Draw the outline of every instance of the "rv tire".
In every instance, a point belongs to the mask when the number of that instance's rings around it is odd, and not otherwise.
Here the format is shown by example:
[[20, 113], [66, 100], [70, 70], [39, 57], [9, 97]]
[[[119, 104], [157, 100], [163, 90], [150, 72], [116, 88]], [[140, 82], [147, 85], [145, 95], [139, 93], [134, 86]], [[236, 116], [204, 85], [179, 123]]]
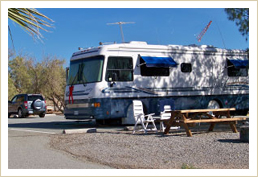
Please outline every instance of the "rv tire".
[[217, 100], [213, 100], [209, 101], [207, 108], [210, 109], [217, 109], [221, 108], [221, 106]]
[[135, 124], [135, 121], [133, 113], [133, 104], [130, 104], [127, 109], [126, 113], [126, 117], [124, 118], [122, 118], [122, 124], [127, 125], [131, 125]]
[[[207, 108], [208, 109], [217, 109], [221, 108], [221, 107], [218, 101], [216, 100], [212, 100], [210, 101], [209, 102]], [[212, 111], [208, 113], [211, 114], [209, 115], [215, 116]]]

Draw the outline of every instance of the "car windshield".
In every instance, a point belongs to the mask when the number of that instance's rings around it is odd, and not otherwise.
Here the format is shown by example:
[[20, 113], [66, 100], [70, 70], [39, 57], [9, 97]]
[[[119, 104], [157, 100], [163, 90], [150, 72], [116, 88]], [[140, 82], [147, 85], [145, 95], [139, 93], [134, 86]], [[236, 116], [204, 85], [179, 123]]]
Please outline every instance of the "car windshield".
[[28, 101], [33, 101], [38, 99], [43, 100], [43, 97], [40, 95], [32, 95], [28, 96]]
[[70, 66], [68, 79], [67, 81], [67, 85], [82, 84], [97, 82], [100, 82], [102, 77], [102, 73], [103, 67], [104, 56], [98, 56], [94, 57], [81, 59], [75, 61], [71, 61]]

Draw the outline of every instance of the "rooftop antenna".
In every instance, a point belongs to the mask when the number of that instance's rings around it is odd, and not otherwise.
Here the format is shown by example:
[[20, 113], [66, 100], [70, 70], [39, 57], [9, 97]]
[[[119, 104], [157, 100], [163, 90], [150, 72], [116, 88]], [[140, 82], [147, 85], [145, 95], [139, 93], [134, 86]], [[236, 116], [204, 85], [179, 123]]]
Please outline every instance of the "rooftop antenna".
[[198, 42], [200, 42], [202, 38], [208, 29], [210, 25], [212, 22], [211, 20], [208, 24], [197, 37]]
[[120, 30], [123, 44], [125, 42], [124, 39], [124, 37], [122, 27], [123, 24], [133, 24], [136, 22], [117, 22], [113, 23], [107, 23], [107, 25], [117, 25], [117, 23], [120, 27]]

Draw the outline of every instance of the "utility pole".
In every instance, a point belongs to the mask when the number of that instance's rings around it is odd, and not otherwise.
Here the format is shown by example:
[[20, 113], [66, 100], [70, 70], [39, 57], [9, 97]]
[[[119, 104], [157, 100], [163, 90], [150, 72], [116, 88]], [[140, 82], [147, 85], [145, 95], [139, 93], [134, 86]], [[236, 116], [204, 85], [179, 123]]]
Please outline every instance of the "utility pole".
[[107, 25], [117, 25], [117, 23], [120, 27], [120, 30], [123, 44], [125, 42], [124, 39], [123, 31], [122, 26], [124, 24], [133, 24], [136, 22], [117, 22], [113, 23], [107, 23]]

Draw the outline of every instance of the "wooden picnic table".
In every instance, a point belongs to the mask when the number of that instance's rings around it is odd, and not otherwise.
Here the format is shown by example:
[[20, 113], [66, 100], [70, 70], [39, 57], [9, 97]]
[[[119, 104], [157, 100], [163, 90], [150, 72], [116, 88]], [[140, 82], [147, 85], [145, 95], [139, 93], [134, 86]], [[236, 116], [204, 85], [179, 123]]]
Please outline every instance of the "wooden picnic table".
[[245, 120], [248, 118], [246, 117], [235, 117], [231, 118], [230, 111], [234, 111], [237, 109], [233, 108], [222, 108], [220, 109], [201, 109], [187, 110], [183, 110], [167, 111], [167, 113], [171, 113], [171, 116], [167, 124], [165, 129], [164, 134], [168, 134], [171, 126], [180, 126], [184, 127], [186, 132], [187, 136], [192, 136], [191, 130], [188, 128], [193, 126], [197, 123], [210, 123], [210, 127], [209, 127], [208, 131], [213, 131], [215, 124], [220, 123], [225, 123], [229, 124], [233, 132], [236, 133], [238, 132], [236, 126], [236, 122], [239, 121]]

